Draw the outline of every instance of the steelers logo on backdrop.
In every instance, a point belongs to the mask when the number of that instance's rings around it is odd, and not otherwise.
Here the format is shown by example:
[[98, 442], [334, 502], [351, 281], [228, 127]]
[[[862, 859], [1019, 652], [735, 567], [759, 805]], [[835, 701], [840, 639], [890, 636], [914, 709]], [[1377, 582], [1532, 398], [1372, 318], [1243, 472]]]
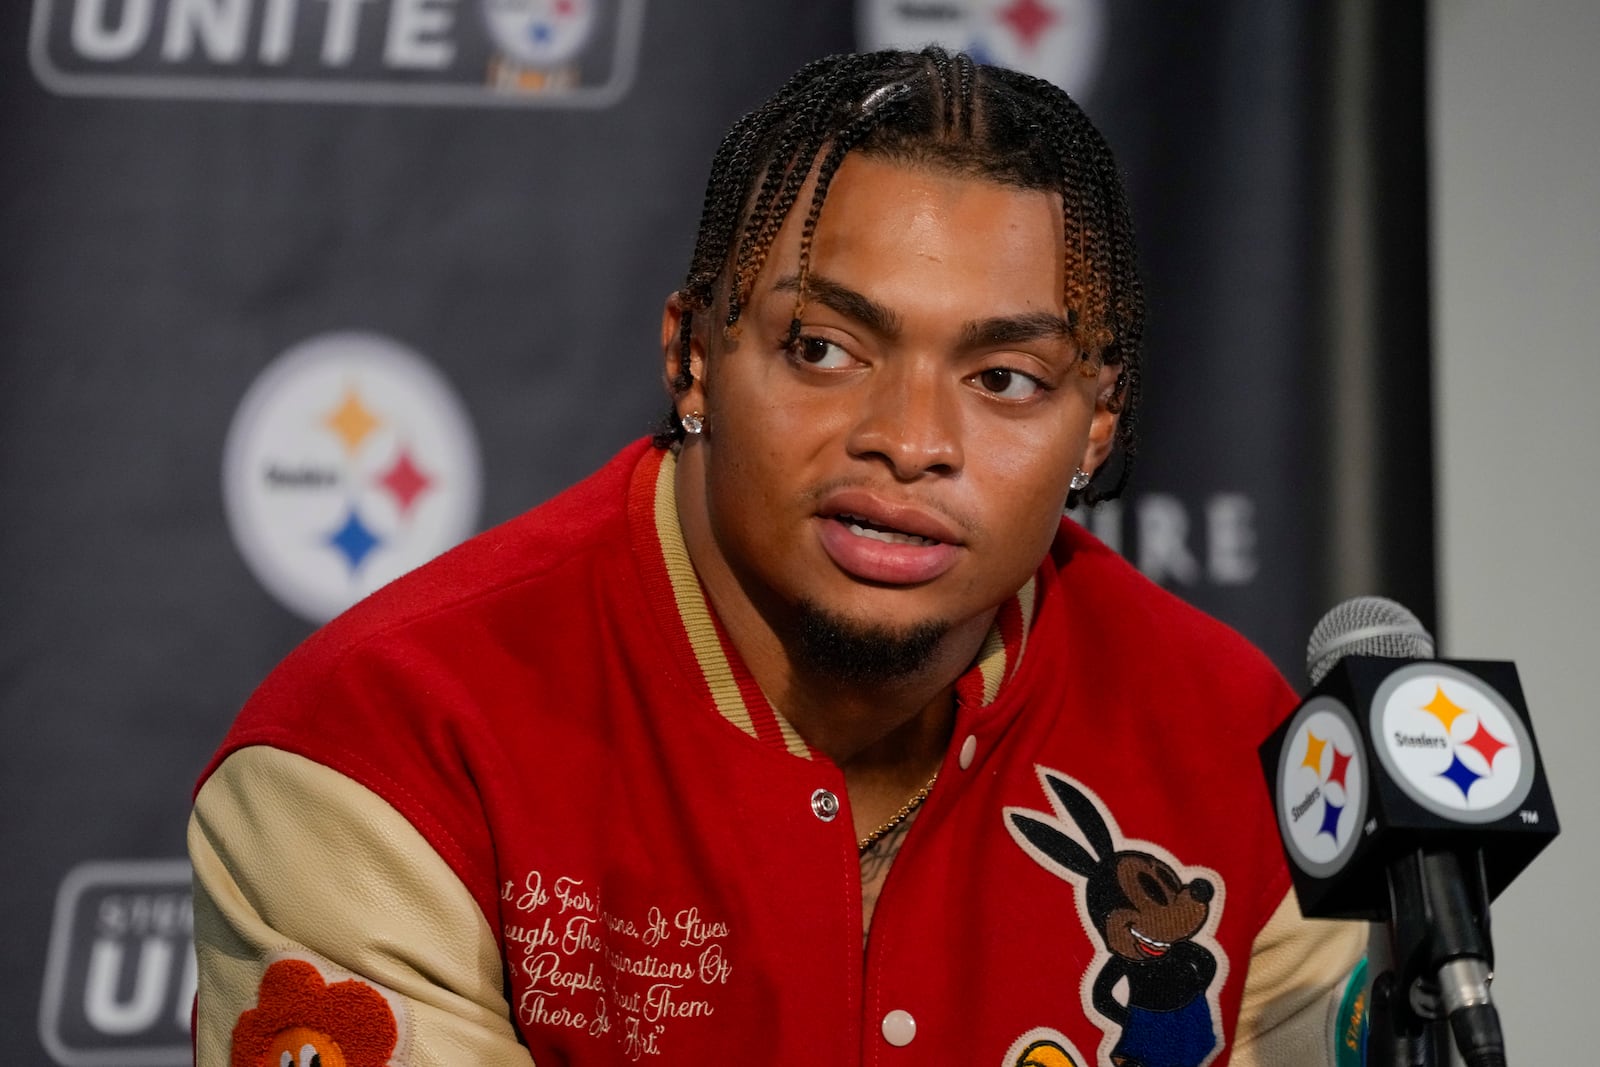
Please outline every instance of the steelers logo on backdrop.
[[255, 577], [284, 605], [313, 622], [323, 622], [366, 595], [470, 535], [477, 520], [481, 491], [479, 448], [465, 408], [448, 382], [420, 355], [382, 335], [352, 332], [317, 335], [287, 350], [262, 372], [242, 399], [228, 435], [223, 465], [224, 503], [234, 540]]
[[492, 40], [507, 58], [534, 69], [550, 69], [571, 62], [580, 55], [592, 35], [596, 21], [595, 0], [481, 0], [485, 20]]
[[1277, 806], [1281, 835], [1295, 864], [1313, 877], [1329, 877], [1343, 868], [1355, 853], [1366, 814], [1367, 784], [1356, 720], [1344, 704], [1326, 694], [1308, 701], [1293, 718], [1280, 754], [1276, 780]]
[[1402, 790], [1422, 807], [1453, 821], [1488, 822], [1503, 818], [1519, 807], [1531, 789], [1535, 772], [1531, 743], [1526, 727], [1502, 695], [1476, 676], [1444, 663], [1422, 662], [1401, 668], [1386, 678], [1374, 697], [1370, 726], [1377, 753]]
[[915, 50], [931, 43], [969, 53], [977, 62], [1011, 68], [1055, 83], [1077, 99], [1091, 93], [1104, 53], [1107, 17], [1103, 0], [949, 0], [927, 3], [907, 3], [902, 0], [857, 0], [858, 39], [862, 50], [893, 48]]

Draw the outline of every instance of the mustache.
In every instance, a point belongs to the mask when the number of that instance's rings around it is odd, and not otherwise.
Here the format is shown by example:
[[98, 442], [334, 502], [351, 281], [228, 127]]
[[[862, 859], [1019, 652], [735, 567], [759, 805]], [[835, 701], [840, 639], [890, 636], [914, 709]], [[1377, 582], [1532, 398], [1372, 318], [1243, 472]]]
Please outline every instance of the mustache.
[[854, 475], [847, 475], [823, 482], [806, 490], [804, 497], [807, 504], [813, 508], [819, 507], [822, 501], [835, 492], [851, 489], [867, 491], [885, 499], [925, 509], [936, 513], [967, 533], [983, 534], [985, 525], [976, 514], [963, 508], [953, 506], [930, 495], [893, 487], [886, 487], [878, 481]]

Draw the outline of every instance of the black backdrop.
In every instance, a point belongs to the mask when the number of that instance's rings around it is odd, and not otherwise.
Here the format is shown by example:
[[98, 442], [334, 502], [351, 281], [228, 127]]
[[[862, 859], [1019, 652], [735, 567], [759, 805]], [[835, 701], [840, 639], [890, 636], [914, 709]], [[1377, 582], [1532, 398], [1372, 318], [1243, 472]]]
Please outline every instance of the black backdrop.
[[[187, 921], [183, 832], [192, 781], [250, 688], [312, 627], [318, 604], [342, 602], [449, 543], [541, 501], [650, 428], [664, 406], [655, 341], [661, 302], [686, 265], [707, 165], [721, 131], [804, 61], [820, 54], [933, 35], [1058, 80], [1076, 92], [1117, 149], [1131, 187], [1151, 306], [1143, 449], [1130, 496], [1085, 520], [1159, 580], [1242, 629], [1296, 678], [1303, 637], [1321, 611], [1347, 592], [1389, 592], [1432, 617], [1425, 282], [1422, 270], [1421, 7], [1240, 0], [974, 0], [970, 4], [708, 0], [32, 0], [0, 12], [0, 542], [0, 927], [0, 1048], [12, 1062], [125, 1065], [187, 1062]], [[1354, 490], [1342, 459], [1366, 446], [1401, 458]], [[489, 29], [491, 7], [529, 33], [520, 52]], [[1354, 337], [1341, 316], [1354, 304], [1384, 328]]]

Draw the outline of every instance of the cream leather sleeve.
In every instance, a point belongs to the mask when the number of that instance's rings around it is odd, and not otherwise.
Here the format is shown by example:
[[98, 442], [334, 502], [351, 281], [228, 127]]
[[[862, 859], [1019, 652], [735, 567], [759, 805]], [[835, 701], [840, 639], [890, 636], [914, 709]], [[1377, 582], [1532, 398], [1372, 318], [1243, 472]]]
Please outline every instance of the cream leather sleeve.
[[1346, 1038], [1337, 1017], [1348, 980], [1366, 952], [1371, 927], [1364, 923], [1304, 919], [1292, 889], [1254, 942], [1230, 1067], [1311, 1067], [1334, 1064], [1337, 1045]]
[[531, 1065], [531, 1056], [515, 1037], [502, 984], [502, 964], [493, 932], [466, 887], [409, 822], [377, 795], [336, 772], [297, 755], [265, 747], [249, 747], [230, 755], [201, 788], [187, 831], [195, 883], [195, 933], [199, 972], [196, 1062], [201, 1067], [228, 1065], [235, 1024], [263, 995], [267, 966], [286, 957], [311, 962], [328, 984], [354, 978], [377, 989], [396, 1016], [397, 1044], [389, 1062], [398, 1065]]

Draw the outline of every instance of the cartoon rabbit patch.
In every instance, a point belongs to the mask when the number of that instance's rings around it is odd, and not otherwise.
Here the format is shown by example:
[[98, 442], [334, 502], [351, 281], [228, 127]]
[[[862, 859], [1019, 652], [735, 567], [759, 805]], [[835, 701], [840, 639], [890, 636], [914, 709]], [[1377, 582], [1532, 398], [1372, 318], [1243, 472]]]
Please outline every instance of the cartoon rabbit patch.
[[1104, 1032], [1099, 1061], [1121, 1067], [1205, 1067], [1221, 1049], [1218, 995], [1227, 976], [1228, 958], [1212, 936], [1223, 909], [1223, 884], [1213, 870], [1182, 865], [1170, 852], [1151, 843], [1124, 839], [1108, 809], [1091, 790], [1057, 771], [1039, 766], [1038, 772], [1051, 808], [1048, 812], [1010, 806], [1003, 811], [1007, 829], [1020, 847], [1040, 865], [1073, 886], [1079, 915], [1098, 951], [1080, 987], [1085, 1012]]

